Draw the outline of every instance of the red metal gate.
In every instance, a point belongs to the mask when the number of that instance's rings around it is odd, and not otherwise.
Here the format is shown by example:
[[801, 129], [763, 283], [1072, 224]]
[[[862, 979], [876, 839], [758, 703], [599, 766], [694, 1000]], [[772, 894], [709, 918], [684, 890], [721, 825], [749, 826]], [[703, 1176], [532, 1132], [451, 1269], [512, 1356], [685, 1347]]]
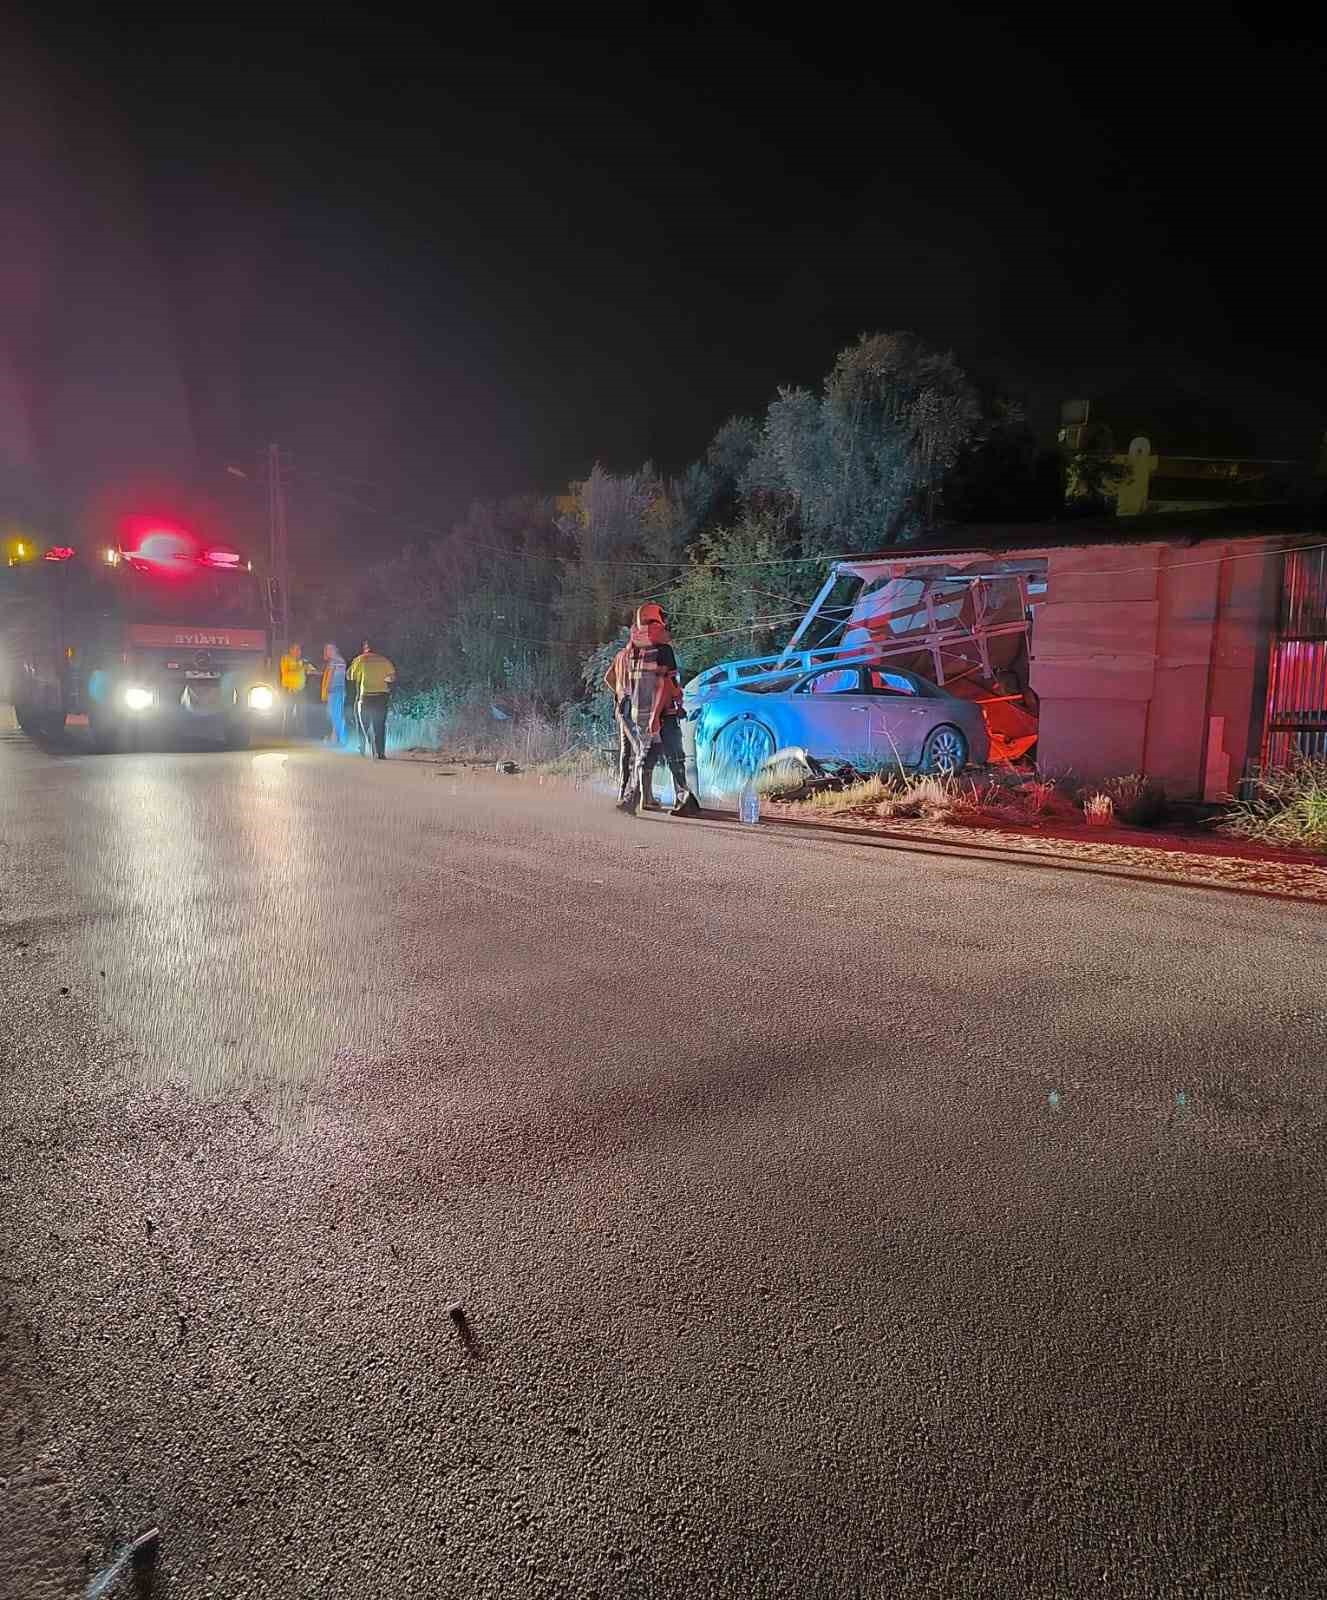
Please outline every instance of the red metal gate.
[[1280, 627], [1271, 649], [1262, 759], [1265, 766], [1284, 766], [1302, 756], [1327, 758], [1327, 547], [1289, 553], [1284, 556]]

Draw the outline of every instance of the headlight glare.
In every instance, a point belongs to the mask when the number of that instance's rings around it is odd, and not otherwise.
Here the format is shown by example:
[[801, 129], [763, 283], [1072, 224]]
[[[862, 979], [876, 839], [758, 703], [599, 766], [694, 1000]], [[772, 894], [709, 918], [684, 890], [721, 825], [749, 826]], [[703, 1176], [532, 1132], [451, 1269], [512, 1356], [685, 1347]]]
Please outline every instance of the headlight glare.
[[129, 686], [124, 693], [124, 703], [130, 711], [138, 712], [146, 710], [153, 704], [155, 697], [152, 690], [139, 686]]
[[274, 694], [271, 688], [265, 685], [255, 685], [248, 691], [247, 702], [251, 709], [262, 712], [269, 711], [274, 703]]

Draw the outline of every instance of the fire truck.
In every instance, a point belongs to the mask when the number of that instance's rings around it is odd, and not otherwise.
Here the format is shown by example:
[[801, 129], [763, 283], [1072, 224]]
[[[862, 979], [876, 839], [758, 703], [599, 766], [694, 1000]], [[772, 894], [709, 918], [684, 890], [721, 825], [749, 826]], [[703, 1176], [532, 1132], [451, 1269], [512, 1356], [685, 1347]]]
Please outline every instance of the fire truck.
[[113, 547], [85, 553], [59, 546], [9, 566], [2, 641], [4, 677], [19, 725], [33, 737], [58, 734], [70, 716], [87, 718], [93, 746], [102, 750], [128, 749], [142, 742], [188, 738], [241, 747], [279, 715], [266, 588], [237, 550], [204, 544], [180, 528], [146, 524]]

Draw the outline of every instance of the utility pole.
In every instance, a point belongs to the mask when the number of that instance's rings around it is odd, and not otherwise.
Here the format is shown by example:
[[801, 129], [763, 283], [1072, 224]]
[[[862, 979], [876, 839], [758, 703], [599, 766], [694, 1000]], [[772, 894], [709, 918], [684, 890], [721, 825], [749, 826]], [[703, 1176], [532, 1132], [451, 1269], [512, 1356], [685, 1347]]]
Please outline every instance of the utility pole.
[[270, 574], [274, 585], [273, 624], [278, 630], [281, 649], [289, 646], [289, 575], [286, 506], [281, 473], [281, 460], [279, 446], [273, 442], [268, 448], [268, 472], [270, 551]]

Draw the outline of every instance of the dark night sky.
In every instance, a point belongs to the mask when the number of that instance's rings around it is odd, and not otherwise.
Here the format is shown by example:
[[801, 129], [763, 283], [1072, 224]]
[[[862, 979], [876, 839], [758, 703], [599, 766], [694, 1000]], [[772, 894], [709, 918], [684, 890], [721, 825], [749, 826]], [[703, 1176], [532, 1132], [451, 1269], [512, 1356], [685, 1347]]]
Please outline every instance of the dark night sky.
[[985, 21], [939, 4], [847, 25], [848, 8], [800, 8], [781, 29], [763, 7], [502, 11], [467, 33], [445, 6], [420, 25], [384, 13], [237, 8], [34, 21], [10, 61], [8, 159], [18, 198], [0, 355], [0, 446], [31, 461], [67, 498], [115, 476], [185, 475], [210, 491], [225, 464], [278, 436], [306, 469], [386, 481], [415, 515], [449, 517], [471, 494], [557, 487], [592, 463], [683, 465], [731, 412], [760, 410], [780, 383], [818, 383], [837, 349], [862, 330], [909, 328], [1053, 405], [1070, 394], [1178, 382], [1251, 429], [1263, 454], [1309, 454], [1327, 418], [1319, 259], [1321, 41], [1276, 33], [1287, 13], [1095, 9], [1053, 28], [1038, 8]]

